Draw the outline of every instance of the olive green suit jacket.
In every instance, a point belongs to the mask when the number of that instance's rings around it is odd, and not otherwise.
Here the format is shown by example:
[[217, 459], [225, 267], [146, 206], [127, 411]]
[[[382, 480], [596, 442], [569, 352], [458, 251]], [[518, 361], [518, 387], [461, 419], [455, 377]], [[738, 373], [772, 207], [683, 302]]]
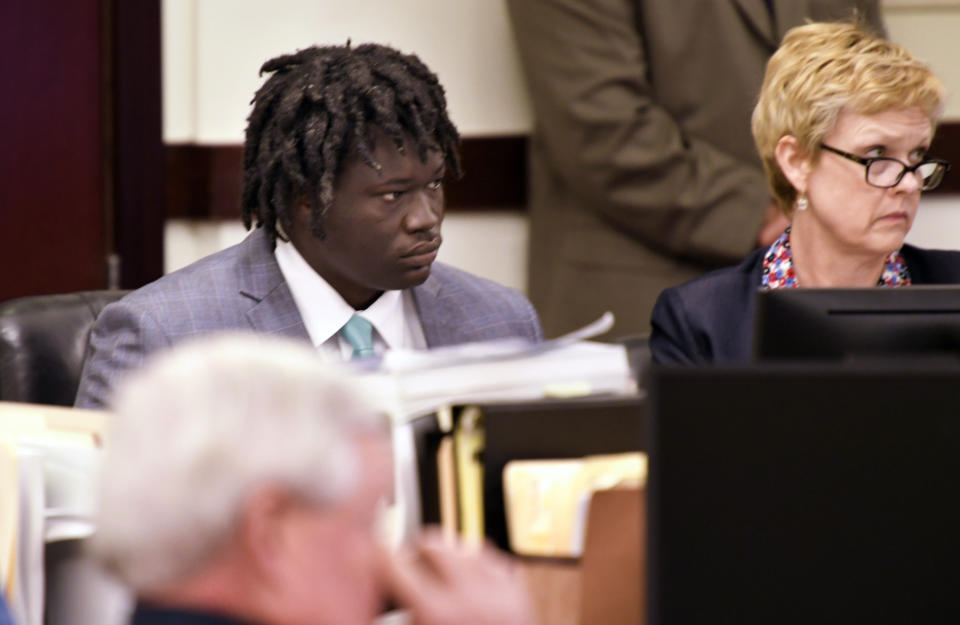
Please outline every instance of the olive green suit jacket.
[[529, 269], [529, 292], [548, 336], [566, 332], [612, 309], [618, 320], [612, 336], [646, 332], [655, 300], [662, 290], [693, 278], [710, 268], [736, 262], [751, 250], [771, 196], [751, 136], [749, 121], [768, 59], [787, 30], [806, 20], [850, 19], [855, 9], [874, 29], [882, 30], [877, 0], [772, 0], [773, 17], [764, 0], [507, 0], [536, 118], [530, 149], [531, 255]]

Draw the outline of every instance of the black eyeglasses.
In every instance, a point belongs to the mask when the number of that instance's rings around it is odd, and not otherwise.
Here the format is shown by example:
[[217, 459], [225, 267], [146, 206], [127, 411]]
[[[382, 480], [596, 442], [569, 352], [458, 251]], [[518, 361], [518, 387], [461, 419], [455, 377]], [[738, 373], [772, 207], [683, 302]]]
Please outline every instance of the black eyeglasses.
[[906, 173], [918, 173], [922, 181], [921, 190], [926, 191], [937, 187], [951, 166], [947, 161], [936, 159], [926, 159], [910, 166], [896, 159], [885, 157], [876, 157], [864, 158], [832, 147], [821, 143], [821, 148], [865, 166], [865, 181], [874, 187], [887, 188], [898, 185]]

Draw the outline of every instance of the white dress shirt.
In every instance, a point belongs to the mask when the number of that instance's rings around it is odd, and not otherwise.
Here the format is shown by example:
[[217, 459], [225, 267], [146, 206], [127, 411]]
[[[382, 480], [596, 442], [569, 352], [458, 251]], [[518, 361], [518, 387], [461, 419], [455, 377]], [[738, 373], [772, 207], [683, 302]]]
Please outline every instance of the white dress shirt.
[[349, 360], [353, 353], [353, 346], [338, 332], [354, 313], [368, 320], [373, 326], [374, 351], [379, 355], [390, 349], [425, 349], [427, 345], [423, 330], [414, 302], [412, 293], [408, 290], [396, 290], [386, 291], [365, 310], [357, 311], [324, 279], [314, 271], [291, 243], [278, 238], [274, 254], [313, 344], [324, 354], [335, 361]]

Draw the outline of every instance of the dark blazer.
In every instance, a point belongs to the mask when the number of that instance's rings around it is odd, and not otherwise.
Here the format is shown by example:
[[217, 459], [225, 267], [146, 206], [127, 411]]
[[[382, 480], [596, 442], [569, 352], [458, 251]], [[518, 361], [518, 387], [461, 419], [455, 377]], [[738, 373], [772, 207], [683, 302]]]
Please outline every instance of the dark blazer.
[[[138, 367], [153, 352], [193, 336], [228, 330], [245, 330], [311, 340], [263, 229], [257, 229], [239, 244], [202, 259], [137, 290], [103, 309], [92, 329], [76, 401], [78, 408], [103, 408], [112, 388], [126, 371]], [[434, 264], [428, 279], [412, 291], [428, 347], [433, 347], [518, 336], [536, 342], [543, 338], [536, 311], [521, 293], [438, 262]]]
[[150, 606], [141, 603], [136, 606], [128, 625], [252, 625], [252, 622], [238, 620], [229, 616], [193, 610]]
[[[650, 346], [654, 362], [661, 364], [733, 363], [750, 361], [752, 354], [755, 297], [761, 283], [764, 250], [755, 250], [739, 266], [718, 270], [679, 286], [665, 290], [658, 299], [652, 314]], [[914, 284], [960, 284], [960, 252], [922, 249], [905, 244], [901, 250]]]

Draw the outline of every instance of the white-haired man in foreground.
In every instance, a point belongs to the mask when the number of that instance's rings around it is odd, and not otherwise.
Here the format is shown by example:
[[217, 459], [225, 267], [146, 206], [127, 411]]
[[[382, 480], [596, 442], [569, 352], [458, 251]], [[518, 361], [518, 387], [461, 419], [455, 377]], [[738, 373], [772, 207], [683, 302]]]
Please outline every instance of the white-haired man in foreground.
[[407, 609], [416, 625], [530, 625], [533, 621], [531, 604], [501, 555], [489, 550], [468, 550], [448, 545], [430, 535], [404, 551], [394, 553], [381, 547], [374, 528], [377, 506], [392, 484], [390, 454], [383, 418], [360, 398], [362, 393], [337, 369], [321, 363], [310, 348], [264, 337], [234, 335], [210, 338], [175, 347], [132, 376], [115, 400], [115, 423], [108, 435], [101, 483], [99, 528], [92, 544], [94, 554], [138, 595], [133, 625], [257, 624], [262, 625], [368, 625], [389, 601]]

